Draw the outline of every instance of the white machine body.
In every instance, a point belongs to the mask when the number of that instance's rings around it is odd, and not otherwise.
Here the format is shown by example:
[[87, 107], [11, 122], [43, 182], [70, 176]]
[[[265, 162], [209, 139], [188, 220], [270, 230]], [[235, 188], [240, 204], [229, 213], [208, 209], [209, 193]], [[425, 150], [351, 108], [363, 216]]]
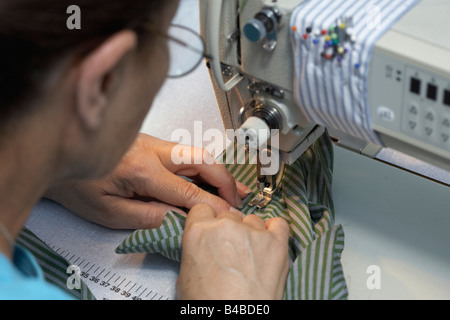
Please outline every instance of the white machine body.
[[[301, 107], [295, 101], [293, 95], [294, 66], [289, 24], [292, 11], [303, 1], [293, 0], [200, 0], [201, 33], [209, 53], [214, 57], [221, 57], [209, 62], [212, 81], [225, 128], [239, 129], [250, 117], [262, 115], [268, 126], [280, 129], [279, 146], [282, 160], [287, 163], [295, 161], [304, 149], [301, 145], [308, 140], [313, 140], [316, 124], [307, 122]], [[368, 82], [368, 97], [372, 126], [384, 145], [444, 169], [450, 171], [450, 35], [447, 31], [449, 26], [450, 2], [446, 0], [427, 0], [419, 2], [399, 19], [376, 43], [371, 58]], [[381, 147], [327, 126], [332, 136], [338, 144], [367, 156], [375, 157]], [[272, 30], [264, 30], [264, 26], [254, 18], [259, 12], [270, 26], [275, 25]], [[268, 8], [275, 8], [270, 12], [264, 12]]]

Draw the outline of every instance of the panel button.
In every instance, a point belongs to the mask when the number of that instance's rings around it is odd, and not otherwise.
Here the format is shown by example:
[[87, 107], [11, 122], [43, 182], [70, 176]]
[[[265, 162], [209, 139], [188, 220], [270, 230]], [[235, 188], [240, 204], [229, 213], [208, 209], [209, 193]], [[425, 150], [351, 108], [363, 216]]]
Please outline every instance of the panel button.
[[417, 124], [415, 121], [410, 120], [408, 123], [410, 129], [413, 130], [416, 128]]
[[411, 76], [410, 83], [410, 90], [412, 93], [419, 94], [420, 96], [421, 83], [420, 79], [419, 79], [412, 77]]
[[431, 100], [436, 101], [437, 97], [437, 86], [433, 84], [429, 83], [428, 82], [427, 89], [427, 98]]
[[447, 118], [445, 118], [442, 123], [442, 125], [446, 128], [450, 128], [450, 120]]
[[428, 122], [429, 121], [433, 122], [434, 120], [434, 114], [430, 111], [426, 113], [425, 118]]
[[409, 113], [412, 115], [416, 116], [418, 114], [418, 110], [416, 106], [416, 105], [413, 104], [409, 109]]
[[443, 100], [443, 104], [447, 106], [450, 106], [450, 91], [448, 90], [444, 90]]

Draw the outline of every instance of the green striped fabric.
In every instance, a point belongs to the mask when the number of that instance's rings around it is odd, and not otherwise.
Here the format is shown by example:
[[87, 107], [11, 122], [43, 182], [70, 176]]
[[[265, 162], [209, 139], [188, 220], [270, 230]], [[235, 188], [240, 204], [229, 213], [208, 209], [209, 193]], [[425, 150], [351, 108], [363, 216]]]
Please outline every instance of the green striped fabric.
[[31, 252], [42, 269], [45, 279], [49, 282], [59, 287], [77, 299], [84, 300], [95, 300], [94, 296], [87, 286], [86, 286], [80, 278], [80, 289], [75, 288], [72, 290], [67, 287], [67, 281], [70, 275], [71, 274], [66, 273], [68, 268], [70, 265], [66, 260], [56, 253], [41, 240], [32, 232], [26, 228], [24, 228], [17, 239], [17, 243]]
[[[245, 184], [252, 189], [253, 195], [246, 198], [241, 211], [247, 214], [257, 214], [265, 220], [274, 217], [282, 217], [289, 223], [291, 232], [289, 248], [290, 266], [284, 298], [289, 300], [300, 299], [347, 299], [348, 293], [341, 263], [341, 256], [344, 246], [344, 233], [341, 225], [334, 225], [334, 212], [333, 201], [331, 192], [333, 164], [333, 146], [328, 134], [324, 134], [292, 165], [286, 166], [280, 171], [282, 188], [263, 211], [248, 205], [257, 191], [256, 180], [257, 175], [256, 166], [244, 148], [234, 148], [234, 153], [226, 152], [222, 159], [230, 173], [239, 181]], [[181, 258], [181, 243], [185, 217], [173, 211], [169, 211], [160, 227], [155, 229], [137, 230], [128, 237], [116, 248], [116, 252], [122, 254], [142, 252], [151, 253], [158, 253], [170, 259], [180, 262]], [[234, 159], [230, 159], [230, 154], [234, 155]]]

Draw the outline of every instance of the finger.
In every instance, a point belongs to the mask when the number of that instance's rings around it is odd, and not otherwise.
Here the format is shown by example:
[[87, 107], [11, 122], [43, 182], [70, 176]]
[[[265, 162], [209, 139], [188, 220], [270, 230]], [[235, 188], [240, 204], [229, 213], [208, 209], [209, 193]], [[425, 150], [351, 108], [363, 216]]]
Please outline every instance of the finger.
[[265, 222], [266, 229], [273, 233], [279, 239], [283, 242], [287, 242], [289, 238], [289, 235], [290, 231], [288, 223], [284, 219], [279, 217], [275, 217], [267, 220]]
[[236, 183], [237, 191], [239, 195], [242, 199], [246, 197], [252, 192], [250, 188], [244, 184], [236, 180], [235, 183]]
[[189, 212], [185, 223], [185, 229], [189, 228], [193, 223], [195, 223], [207, 220], [216, 218], [216, 214], [212, 207], [206, 204], [198, 204], [193, 207]]
[[266, 230], [266, 225], [264, 221], [260, 217], [253, 214], [248, 214], [250, 215], [245, 216], [243, 220], [243, 222], [257, 230]]
[[[209, 184], [217, 188], [220, 196], [230, 204], [236, 207], [240, 207], [242, 205], [241, 196], [238, 192], [235, 179], [233, 177], [227, 170], [223, 164], [214, 160], [208, 161], [204, 161], [200, 164], [195, 164], [196, 162], [190, 162], [194, 164], [180, 164], [174, 171], [178, 174], [190, 177], [198, 175], [202, 178]], [[203, 150], [203, 159], [213, 159], [211, 155]], [[199, 153], [196, 151], [191, 153]]]
[[[242, 183], [236, 180], [235, 183], [237, 188], [237, 192], [241, 199], [243, 199], [247, 197], [252, 191], [249, 187]], [[209, 185], [209, 184], [204, 178], [199, 175], [194, 175], [196, 176], [190, 176], [188, 177], [197, 183], [206, 184], [204, 185]]]
[[229, 210], [232, 204], [223, 199], [208, 192], [202, 189], [198, 186], [166, 170], [159, 173], [160, 177], [155, 177], [154, 181], [158, 181], [158, 184], [148, 182], [147, 187], [149, 194], [163, 202], [176, 206], [183, 207], [190, 209], [196, 205], [202, 203], [207, 204], [213, 208], [217, 212]]
[[218, 219], [229, 219], [238, 222], [242, 222], [243, 218], [243, 214], [240, 214], [236, 212], [226, 211], [225, 211], [218, 213], [217, 218]]
[[187, 214], [180, 209], [166, 204], [154, 201], [148, 202], [143, 202], [138, 200], [134, 200], [116, 197], [111, 197], [109, 204], [112, 209], [110, 211], [108, 215], [100, 217], [98, 214], [99, 218], [105, 221], [95, 221], [110, 228], [117, 229], [150, 229], [159, 227], [167, 213], [171, 210], [184, 215]]

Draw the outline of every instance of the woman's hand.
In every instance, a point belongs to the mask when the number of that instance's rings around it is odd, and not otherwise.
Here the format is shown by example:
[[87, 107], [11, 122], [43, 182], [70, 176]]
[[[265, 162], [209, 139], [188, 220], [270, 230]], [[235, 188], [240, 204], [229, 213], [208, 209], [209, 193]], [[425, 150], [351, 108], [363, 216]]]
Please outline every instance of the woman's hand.
[[238, 213], [225, 211], [217, 214], [209, 205], [197, 205], [189, 212], [185, 226], [182, 243], [182, 256], [180, 272], [177, 282], [177, 295], [179, 299], [230, 299], [234, 300], [247, 299], [282, 299], [289, 267], [288, 252], [289, 228], [287, 222], [281, 218], [273, 218], [264, 222], [260, 217], [253, 215], [244, 216]]
[[[184, 214], [180, 207], [191, 209], [197, 204], [204, 203], [208, 205], [217, 212], [232, 210], [242, 204], [241, 199], [248, 195], [250, 191], [246, 186], [236, 181], [226, 169], [224, 165], [213, 161], [208, 161], [196, 165], [193, 158], [190, 164], [175, 164], [172, 160], [172, 150], [177, 144], [158, 139], [145, 134], [141, 134], [114, 171], [109, 175], [101, 179], [86, 181], [73, 181], [57, 184], [48, 190], [46, 197], [60, 203], [70, 210], [90, 221], [97, 223], [110, 228], [134, 229], [145, 228], [154, 228], [159, 226], [168, 210], [174, 210]], [[208, 193], [180, 176], [190, 177], [195, 180], [205, 182], [217, 188], [220, 197]], [[192, 158], [196, 152], [204, 155], [202, 159], [211, 160], [211, 156], [201, 149], [192, 147]]]

